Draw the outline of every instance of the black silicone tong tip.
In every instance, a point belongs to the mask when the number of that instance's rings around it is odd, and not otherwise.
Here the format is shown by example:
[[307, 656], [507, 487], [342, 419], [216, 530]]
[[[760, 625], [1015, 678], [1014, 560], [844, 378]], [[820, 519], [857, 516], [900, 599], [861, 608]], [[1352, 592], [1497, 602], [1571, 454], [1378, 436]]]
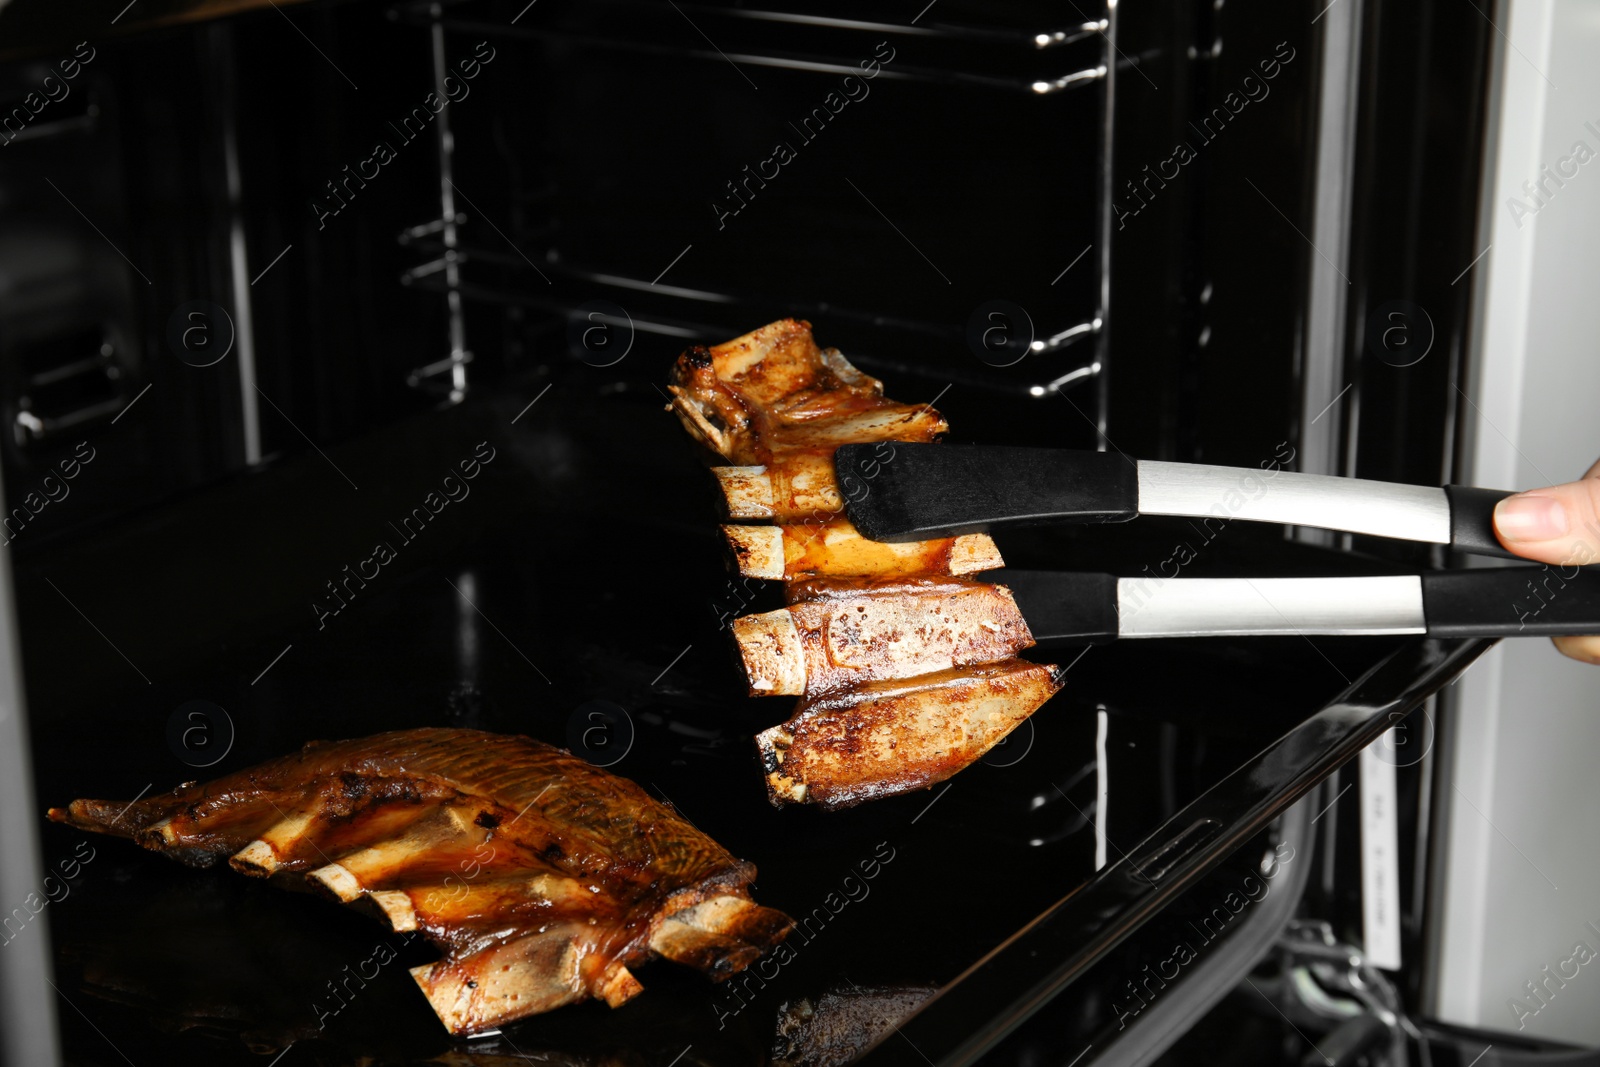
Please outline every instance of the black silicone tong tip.
[[988, 531], [996, 527], [1064, 522], [1092, 523], [1126, 521], [1138, 514], [1137, 468], [1122, 455], [1037, 448], [951, 447], [934, 444], [878, 443], [844, 445], [835, 450], [835, 474], [851, 521], [862, 535], [876, 541], [901, 542]]

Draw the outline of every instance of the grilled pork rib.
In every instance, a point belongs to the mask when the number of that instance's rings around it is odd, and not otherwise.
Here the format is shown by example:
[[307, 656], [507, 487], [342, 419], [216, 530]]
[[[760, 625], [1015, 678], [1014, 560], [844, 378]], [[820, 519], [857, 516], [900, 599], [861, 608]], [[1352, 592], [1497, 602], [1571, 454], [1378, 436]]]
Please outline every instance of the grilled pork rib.
[[[836, 349], [818, 349], [808, 323], [788, 318], [711, 349], [693, 348], [679, 357], [671, 376], [672, 405], [690, 433], [733, 464], [762, 465], [808, 453], [812, 459], [784, 467], [791, 477], [809, 475], [832, 483], [831, 451], [840, 444], [882, 441], [933, 441], [949, 429], [943, 418], [930, 407], [895, 403], [882, 396], [882, 383], [856, 370]], [[823, 508], [834, 513], [842, 509], [842, 500], [822, 486]]]
[[982, 534], [885, 545], [862, 538], [844, 515], [845, 498], [871, 492], [872, 467], [839, 486], [832, 454], [841, 443], [882, 443], [876, 463], [893, 463], [893, 443], [934, 441], [949, 428], [933, 407], [902, 404], [884, 398], [881, 383], [857, 370], [834, 349], [819, 349], [806, 322], [783, 319], [720, 346], [692, 349], [680, 356], [671, 373], [672, 407], [691, 435], [735, 465], [713, 468], [732, 524], [722, 530], [742, 576], [785, 581], [789, 608], [736, 619], [732, 628], [752, 694], [804, 696], [792, 719], [757, 736], [770, 797], [774, 804], [805, 802], [836, 809], [938, 783], [973, 763], [1061, 687], [1059, 672], [1011, 657], [1034, 643], [1008, 589], [955, 577], [1004, 565], [992, 539]]
[[838, 809], [885, 796], [896, 795], [943, 781], [982, 757], [1061, 687], [1058, 669], [1016, 659], [909, 678], [870, 682], [804, 701], [790, 721], [762, 732], [756, 738], [770, 790], [781, 799]]
[[756, 872], [637, 786], [542, 742], [469, 730], [417, 729], [346, 741], [309, 743], [301, 751], [219, 779], [130, 803], [80, 799], [48, 813], [53, 821], [128, 838], [191, 866], [209, 866], [222, 859], [244, 875], [295, 877], [343, 902], [368, 904], [398, 931], [419, 930], [444, 951], [443, 958], [411, 973], [450, 1032], [470, 1034], [593, 996], [617, 1007], [642, 990], [631, 970], [659, 955], [700, 969], [717, 980], [742, 970], [785, 936], [792, 924], [782, 913], [755, 905], [747, 893]]
[[827, 694], [846, 687], [877, 680], [914, 678], [955, 667], [1000, 661], [1033, 644], [1032, 636], [1006, 587], [959, 579], [923, 579], [843, 590], [799, 601], [784, 609], [737, 619], [732, 626], [753, 695]]

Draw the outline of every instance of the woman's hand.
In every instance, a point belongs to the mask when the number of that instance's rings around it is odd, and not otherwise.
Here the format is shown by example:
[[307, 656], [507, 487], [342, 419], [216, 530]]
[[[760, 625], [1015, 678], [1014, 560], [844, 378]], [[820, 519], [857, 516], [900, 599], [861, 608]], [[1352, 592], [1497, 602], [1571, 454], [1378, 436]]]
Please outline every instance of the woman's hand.
[[[1506, 549], [1523, 557], [1564, 568], [1600, 562], [1600, 462], [1595, 463], [1580, 481], [1521, 493], [1499, 502], [1493, 515], [1497, 534]], [[1565, 655], [1592, 664], [1600, 664], [1600, 635], [1555, 637], [1555, 646]]]

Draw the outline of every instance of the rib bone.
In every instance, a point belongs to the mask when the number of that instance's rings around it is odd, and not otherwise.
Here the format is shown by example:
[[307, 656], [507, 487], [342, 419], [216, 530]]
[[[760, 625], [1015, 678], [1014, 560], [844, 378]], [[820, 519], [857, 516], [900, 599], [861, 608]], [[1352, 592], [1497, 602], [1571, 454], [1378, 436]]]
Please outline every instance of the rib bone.
[[752, 694], [792, 695], [825, 693], [846, 685], [886, 678], [909, 678], [963, 665], [1002, 660], [1032, 645], [1032, 638], [1007, 588], [957, 579], [931, 580], [798, 603], [783, 609], [737, 620], [732, 629], [749, 677]]
[[782, 522], [801, 522], [834, 516], [844, 509], [844, 500], [836, 485], [831, 450], [785, 452], [761, 466], [737, 466], [712, 468], [724, 496], [729, 516], [736, 519], [770, 519]]

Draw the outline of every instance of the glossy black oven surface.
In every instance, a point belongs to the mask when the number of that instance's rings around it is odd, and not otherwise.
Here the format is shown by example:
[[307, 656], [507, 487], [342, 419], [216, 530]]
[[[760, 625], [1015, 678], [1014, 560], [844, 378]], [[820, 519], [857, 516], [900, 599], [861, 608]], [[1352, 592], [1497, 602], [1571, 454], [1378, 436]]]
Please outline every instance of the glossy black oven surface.
[[[404, 971], [432, 950], [346, 908], [218, 870], [191, 871], [122, 841], [96, 838], [69, 895], [48, 907], [69, 1063], [251, 1064], [282, 1051], [281, 1064], [501, 1063], [541, 1053], [586, 1063], [769, 1063], [781, 1014], [830, 993], [942, 987], [1095, 874], [1100, 784], [1106, 787], [1103, 858], [1114, 866], [1171, 816], [1335, 696], [1396, 643], [1326, 639], [1135, 643], [1051, 653], [1070, 668], [1067, 687], [1012, 739], [945, 786], [835, 814], [767, 805], [750, 734], [785, 717], [787, 700], [743, 698], [723, 620], [763, 605], [723, 572], [702, 460], [653, 390], [635, 390], [587, 367], [558, 379], [531, 409], [544, 384], [438, 414], [63, 542], [18, 569], [25, 644], [40, 809], [82, 795], [129, 798], [289, 751], [305, 741], [415, 725], [460, 725], [520, 733], [585, 750], [633, 778], [760, 869], [756, 898], [807, 920], [786, 963], [722, 988], [664, 962], [643, 970], [646, 993], [616, 1012], [591, 1003], [527, 1020], [481, 1041], [450, 1040]], [[463, 459], [491, 455], [469, 489], [336, 614], [324, 583], [394, 533], [386, 528]], [[1171, 529], [1126, 527], [1003, 541], [1009, 560], [1134, 571], [1169, 541]], [[1197, 572], [1313, 571], [1353, 565], [1242, 531], [1217, 538]], [[1085, 981], [1047, 1008], [1070, 1034], [1114, 1027], [1127, 1005]], [[225, 734], [215, 716], [174, 748], [169, 721], [196, 699], [222, 707], [237, 736], [224, 759], [200, 771], [185, 763]], [[85, 834], [51, 825], [44, 840], [51, 867], [81, 851]], [[591, 734], [596, 700], [625, 709], [632, 732]], [[1078, 946], [1126, 932], [1115, 908]], [[1251, 836], [1242, 861], [1247, 869], [1275, 843]], [[352, 970], [365, 978], [356, 995], [335, 995]], [[640, 352], [664, 365], [670, 351]], [[981, 1010], [959, 1023], [979, 1029]]]

